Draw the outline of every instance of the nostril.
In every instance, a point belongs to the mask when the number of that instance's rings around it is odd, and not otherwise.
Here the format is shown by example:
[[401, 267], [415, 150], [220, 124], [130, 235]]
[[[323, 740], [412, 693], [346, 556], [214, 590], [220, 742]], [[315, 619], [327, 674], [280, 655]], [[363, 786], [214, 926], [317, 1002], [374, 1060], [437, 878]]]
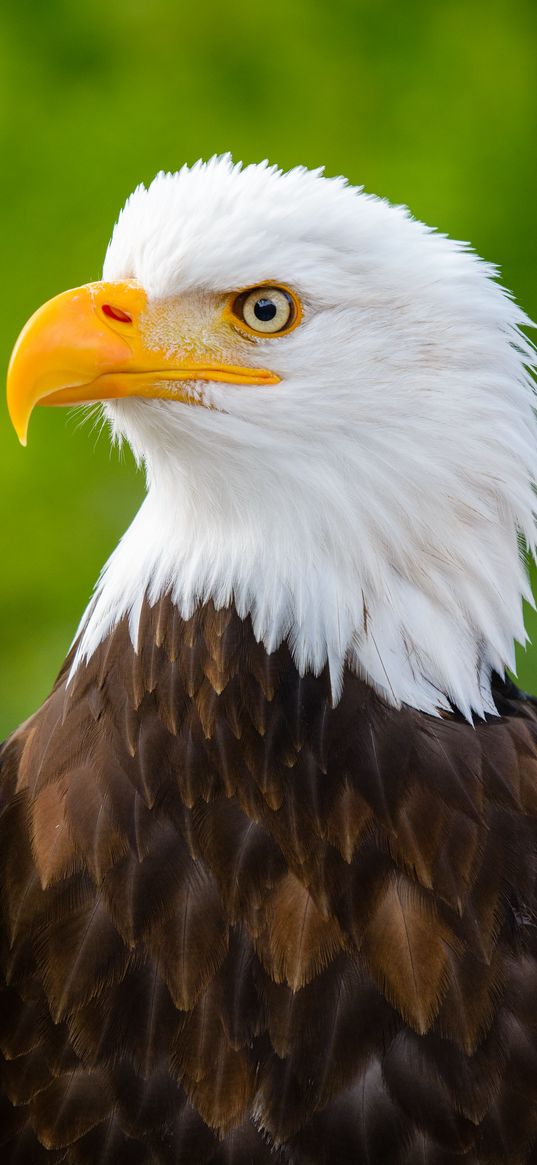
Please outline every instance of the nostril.
[[132, 318], [128, 313], [117, 307], [107, 303], [102, 305], [102, 311], [104, 315], [119, 322], [126, 323], [132, 323]]

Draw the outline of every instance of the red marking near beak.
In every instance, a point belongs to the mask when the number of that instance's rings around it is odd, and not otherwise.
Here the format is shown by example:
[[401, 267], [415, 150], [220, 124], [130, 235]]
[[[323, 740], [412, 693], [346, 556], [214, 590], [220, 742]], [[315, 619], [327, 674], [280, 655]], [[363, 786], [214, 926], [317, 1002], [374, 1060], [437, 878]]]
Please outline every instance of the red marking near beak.
[[104, 315], [119, 322], [128, 323], [132, 323], [132, 317], [127, 313], [121, 309], [112, 305], [106, 303], [102, 305], [102, 311]]

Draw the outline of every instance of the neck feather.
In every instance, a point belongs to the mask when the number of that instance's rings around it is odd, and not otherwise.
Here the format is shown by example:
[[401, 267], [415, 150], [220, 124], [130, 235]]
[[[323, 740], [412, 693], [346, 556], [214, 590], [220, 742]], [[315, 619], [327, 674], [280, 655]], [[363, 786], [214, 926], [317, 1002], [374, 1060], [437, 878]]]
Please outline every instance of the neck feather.
[[[517, 612], [516, 619], [503, 617], [500, 603], [495, 610], [484, 592], [480, 597], [483, 620], [476, 618], [472, 592], [481, 582], [470, 575], [467, 603], [461, 603], [447, 581], [405, 577], [386, 557], [380, 559], [377, 577], [360, 568], [361, 558], [345, 540], [311, 539], [312, 531], [276, 521], [272, 529], [256, 527], [254, 522], [223, 520], [218, 511], [201, 525], [193, 503], [173, 507], [155, 484], [105, 568], [78, 631], [72, 675], [122, 619], [127, 618], [133, 645], [137, 647], [142, 606], [168, 595], [184, 619], [189, 619], [200, 605], [212, 602], [218, 611], [234, 606], [241, 619], [250, 616], [254, 635], [270, 654], [286, 642], [300, 674], [319, 674], [327, 665], [334, 702], [340, 699], [345, 667], [366, 681], [392, 706], [406, 704], [433, 715], [456, 706], [467, 718], [496, 712], [491, 690], [491, 673], [512, 665], [512, 636], [524, 636], [519, 603], [524, 574], [515, 549], [516, 567], [507, 587], [507, 604]], [[311, 544], [325, 547], [312, 555]], [[484, 632], [484, 620], [489, 621], [489, 639]]]

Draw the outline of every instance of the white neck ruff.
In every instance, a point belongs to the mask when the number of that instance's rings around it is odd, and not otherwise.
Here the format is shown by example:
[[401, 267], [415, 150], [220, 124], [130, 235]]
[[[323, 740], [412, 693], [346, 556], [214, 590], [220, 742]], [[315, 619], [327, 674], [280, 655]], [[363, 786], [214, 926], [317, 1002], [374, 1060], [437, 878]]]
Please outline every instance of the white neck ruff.
[[[234, 604], [240, 617], [251, 616], [255, 635], [271, 653], [286, 639], [299, 672], [319, 673], [328, 662], [334, 700], [339, 698], [344, 664], [371, 683], [392, 706], [404, 703], [433, 714], [454, 705], [469, 718], [496, 711], [490, 689], [491, 674], [514, 664], [513, 639], [524, 639], [520, 596], [531, 597], [512, 518], [496, 499], [481, 494], [479, 513], [466, 502], [459, 523], [453, 521], [453, 500], [445, 490], [439, 496], [432, 481], [428, 496], [413, 486], [406, 506], [403, 483], [397, 537], [389, 548], [374, 497], [369, 506], [343, 508], [337, 492], [332, 490], [334, 506], [326, 507], [327, 490], [319, 479], [316, 498], [311, 477], [309, 487], [273, 477], [263, 484], [271, 503], [263, 507], [256, 491], [242, 497], [239, 511], [233, 485], [214, 474], [190, 476], [187, 459], [180, 473], [169, 463], [150, 476], [148, 495], [105, 568], [80, 626], [73, 671], [92, 654], [121, 618], [128, 616], [134, 646], [143, 599], [153, 603], [168, 592], [184, 618], [189, 618], [197, 605], [212, 599], [218, 609]], [[448, 533], [454, 552], [442, 542], [427, 546], [429, 525]], [[200, 408], [200, 424], [211, 423], [214, 415]], [[263, 480], [263, 471], [252, 463], [251, 471]]]

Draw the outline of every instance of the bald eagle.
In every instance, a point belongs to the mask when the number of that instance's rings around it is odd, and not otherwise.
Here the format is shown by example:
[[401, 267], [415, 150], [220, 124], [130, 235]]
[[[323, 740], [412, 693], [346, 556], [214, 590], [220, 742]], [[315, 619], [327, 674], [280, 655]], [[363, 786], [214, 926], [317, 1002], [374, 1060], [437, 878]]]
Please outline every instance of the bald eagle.
[[51, 696], [2, 746], [0, 789], [0, 1154], [3, 1165], [524, 1165], [537, 1162], [537, 708], [506, 678], [515, 640], [523, 640], [522, 598], [530, 595], [522, 551], [536, 543], [537, 432], [526, 318], [476, 255], [385, 202], [317, 171], [234, 165], [227, 156], [158, 177], [131, 195], [113, 231], [101, 280], [59, 295], [34, 314], [17, 341], [8, 376], [9, 412], [23, 444], [33, 407], [100, 401], [115, 441], [127, 441], [148, 477], [144, 504], [106, 566]]

